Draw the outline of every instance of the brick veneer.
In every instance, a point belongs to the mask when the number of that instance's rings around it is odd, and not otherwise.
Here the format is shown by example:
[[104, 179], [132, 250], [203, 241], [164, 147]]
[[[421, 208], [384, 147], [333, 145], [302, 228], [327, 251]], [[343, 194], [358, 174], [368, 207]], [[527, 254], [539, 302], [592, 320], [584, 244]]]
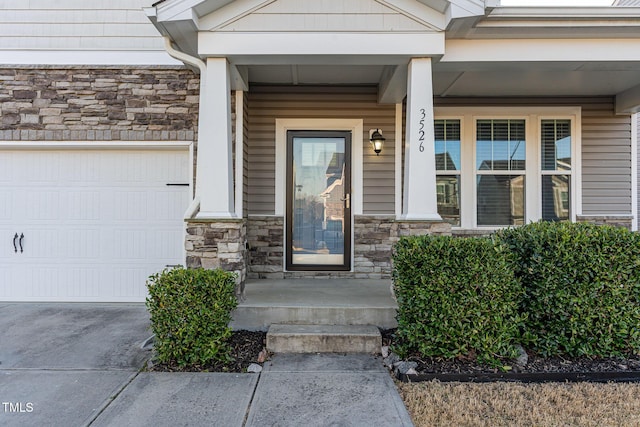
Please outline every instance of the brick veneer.
[[0, 139], [7, 141], [149, 141], [194, 140], [196, 131], [199, 99], [199, 77], [183, 67], [143, 68], [120, 67], [116, 68], [96, 68], [76, 67], [63, 69], [49, 68], [0, 68]]

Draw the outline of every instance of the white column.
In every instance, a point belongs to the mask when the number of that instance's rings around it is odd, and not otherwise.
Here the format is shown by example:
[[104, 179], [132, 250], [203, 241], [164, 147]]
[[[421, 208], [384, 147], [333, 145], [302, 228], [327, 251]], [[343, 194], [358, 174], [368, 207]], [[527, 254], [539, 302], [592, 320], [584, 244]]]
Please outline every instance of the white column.
[[406, 220], [442, 220], [437, 211], [436, 176], [435, 167], [434, 126], [432, 76], [431, 58], [413, 58], [409, 64], [408, 71], [406, 139], [405, 144], [405, 164], [403, 211], [402, 218]]
[[231, 116], [229, 64], [225, 58], [207, 58], [206, 76], [201, 83], [198, 134], [196, 184], [196, 195], [200, 200], [200, 211], [195, 218], [235, 218], [234, 205], [233, 181]]

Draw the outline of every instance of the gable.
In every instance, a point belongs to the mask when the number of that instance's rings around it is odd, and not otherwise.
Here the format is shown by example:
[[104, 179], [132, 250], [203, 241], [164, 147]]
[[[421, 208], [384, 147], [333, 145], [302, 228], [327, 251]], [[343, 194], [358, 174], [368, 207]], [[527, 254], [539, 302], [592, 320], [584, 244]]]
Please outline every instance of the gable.
[[408, 12], [399, 7], [408, 2], [394, 0], [272, 0], [263, 2], [254, 1], [254, 8], [234, 16], [223, 9], [238, 7], [232, 4], [213, 13], [200, 21], [201, 30], [220, 32], [352, 32], [433, 32], [442, 31], [446, 25], [445, 15], [423, 4], [411, 0], [412, 10]]

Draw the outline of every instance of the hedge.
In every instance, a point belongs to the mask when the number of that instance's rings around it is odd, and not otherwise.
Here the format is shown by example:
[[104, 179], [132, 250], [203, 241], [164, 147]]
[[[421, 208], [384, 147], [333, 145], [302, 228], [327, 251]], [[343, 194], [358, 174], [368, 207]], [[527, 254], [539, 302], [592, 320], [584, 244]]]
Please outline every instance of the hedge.
[[615, 356], [631, 351], [640, 352], [640, 234], [620, 228], [579, 223], [561, 223], [539, 222], [516, 228], [501, 230], [496, 235], [515, 255], [514, 271], [524, 286], [524, 297], [521, 303], [521, 311], [528, 314], [522, 336], [522, 344], [544, 356], [562, 355], [575, 356]]
[[489, 239], [477, 238], [454, 238], [446, 236], [416, 236], [401, 239], [394, 247], [393, 261], [394, 269], [393, 276], [394, 288], [399, 307], [395, 350], [402, 358], [413, 351], [425, 356], [450, 358], [459, 357], [477, 357], [480, 362], [495, 364], [501, 359], [515, 356], [519, 330], [522, 319], [518, 313], [518, 305], [521, 298], [522, 288], [513, 275], [511, 255], [506, 247]]
[[235, 293], [235, 274], [219, 270], [213, 270], [177, 268], [163, 271], [150, 277], [147, 283], [149, 293], [146, 304], [151, 316], [151, 328], [155, 336], [155, 348], [159, 362], [177, 365], [181, 367], [203, 365], [213, 362], [227, 362], [231, 360], [230, 349], [227, 341], [231, 334], [231, 330], [228, 325], [231, 319], [231, 312], [238, 305]]

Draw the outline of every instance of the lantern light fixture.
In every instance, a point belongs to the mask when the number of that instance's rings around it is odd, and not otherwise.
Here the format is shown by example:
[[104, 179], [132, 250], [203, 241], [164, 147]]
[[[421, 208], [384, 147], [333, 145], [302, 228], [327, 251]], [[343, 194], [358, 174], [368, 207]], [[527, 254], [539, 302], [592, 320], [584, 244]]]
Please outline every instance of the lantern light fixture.
[[379, 155], [382, 150], [384, 143], [386, 139], [383, 137], [382, 132], [380, 129], [371, 129], [370, 132], [370, 142], [372, 145], [373, 149], [377, 156], [379, 156]]

